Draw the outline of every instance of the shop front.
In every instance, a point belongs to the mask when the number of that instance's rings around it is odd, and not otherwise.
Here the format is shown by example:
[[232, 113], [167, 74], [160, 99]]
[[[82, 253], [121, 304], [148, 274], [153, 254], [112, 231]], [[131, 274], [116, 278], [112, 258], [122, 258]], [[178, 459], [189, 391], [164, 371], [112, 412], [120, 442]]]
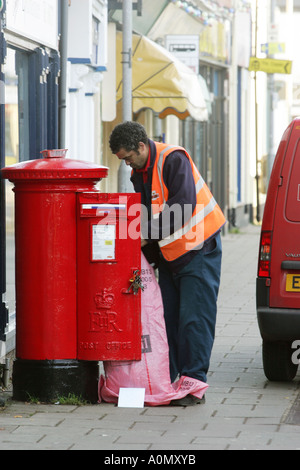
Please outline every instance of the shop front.
[[[0, 14], [1, 29], [0, 34], [0, 65], [1, 69], [0, 84], [0, 151], [1, 167], [27, 160], [40, 158], [40, 153], [44, 148], [58, 148], [58, 115], [59, 103], [58, 80], [60, 68], [58, 37], [59, 29], [59, 5], [58, 0], [32, 0], [25, 2], [11, 0], [2, 2], [2, 8]], [[14, 258], [14, 197], [11, 183], [1, 180], [1, 229], [0, 238], [1, 256], [0, 283], [2, 295], [0, 317], [0, 358], [14, 348], [14, 317], [15, 313]]]

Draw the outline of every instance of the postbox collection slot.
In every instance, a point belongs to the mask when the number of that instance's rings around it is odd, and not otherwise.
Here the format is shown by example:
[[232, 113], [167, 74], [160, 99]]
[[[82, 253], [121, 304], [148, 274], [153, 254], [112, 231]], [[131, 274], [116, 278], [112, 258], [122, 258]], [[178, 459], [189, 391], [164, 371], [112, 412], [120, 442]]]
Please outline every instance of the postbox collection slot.
[[91, 203], [93, 204], [81, 204], [80, 212], [80, 216], [83, 217], [100, 217], [108, 215], [112, 215], [116, 213], [120, 214], [120, 211], [126, 211], [126, 204], [97, 204]]

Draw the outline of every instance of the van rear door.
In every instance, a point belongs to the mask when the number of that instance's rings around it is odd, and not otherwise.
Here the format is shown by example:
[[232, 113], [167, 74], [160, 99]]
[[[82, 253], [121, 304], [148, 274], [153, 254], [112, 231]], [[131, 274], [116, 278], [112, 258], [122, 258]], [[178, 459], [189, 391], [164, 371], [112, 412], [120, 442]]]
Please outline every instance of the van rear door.
[[278, 184], [277, 200], [273, 224], [270, 271], [271, 284], [270, 289], [269, 306], [277, 308], [300, 308], [300, 120], [295, 120], [291, 132]]

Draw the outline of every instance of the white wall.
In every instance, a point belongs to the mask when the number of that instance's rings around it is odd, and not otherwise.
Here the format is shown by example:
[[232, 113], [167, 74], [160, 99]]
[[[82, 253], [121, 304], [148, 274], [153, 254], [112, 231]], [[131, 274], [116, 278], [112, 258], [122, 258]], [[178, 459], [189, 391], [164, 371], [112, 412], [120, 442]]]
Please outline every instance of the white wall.
[[[68, 76], [66, 122], [66, 148], [68, 148], [68, 157], [92, 162], [101, 163], [101, 131], [101, 108], [100, 104], [101, 84], [107, 64], [107, 0], [72, 0], [69, 10], [68, 35]], [[95, 21], [98, 22], [98, 37], [95, 31]]]

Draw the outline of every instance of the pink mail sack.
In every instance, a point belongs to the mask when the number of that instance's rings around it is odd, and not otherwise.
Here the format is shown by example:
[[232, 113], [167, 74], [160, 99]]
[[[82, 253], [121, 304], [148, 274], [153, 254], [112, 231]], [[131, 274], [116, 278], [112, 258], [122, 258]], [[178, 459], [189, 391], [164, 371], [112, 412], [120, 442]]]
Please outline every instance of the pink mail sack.
[[118, 403], [119, 388], [145, 388], [145, 406], [169, 405], [172, 400], [182, 398], [190, 393], [201, 399], [209, 385], [198, 380], [184, 376], [175, 382], [171, 384], [169, 368], [169, 352], [164, 318], [163, 305], [160, 289], [155, 277], [154, 271], [142, 253], [141, 272], [142, 282], [144, 286], [141, 296], [142, 353], [141, 361], [108, 361], [104, 362], [105, 377], [100, 377], [98, 390], [99, 402], [103, 401], [111, 403]]

